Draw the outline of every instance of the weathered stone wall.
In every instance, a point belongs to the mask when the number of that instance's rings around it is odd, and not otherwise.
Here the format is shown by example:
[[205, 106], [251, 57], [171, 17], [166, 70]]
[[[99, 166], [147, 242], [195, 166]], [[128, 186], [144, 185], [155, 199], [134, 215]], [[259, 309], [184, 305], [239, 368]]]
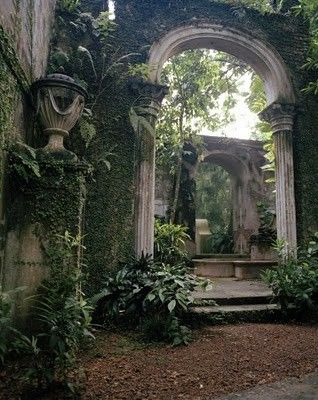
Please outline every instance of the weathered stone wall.
[[[116, 0], [116, 29], [108, 38], [106, 52], [100, 39], [92, 27], [91, 19], [87, 14], [63, 15], [57, 22], [52, 48], [54, 52], [62, 49], [69, 57], [69, 61], [65, 65], [67, 73], [77, 76], [88, 84], [97, 134], [93, 143], [88, 149], [79, 147], [75, 140], [70, 142], [71, 147], [94, 164], [94, 176], [88, 188], [88, 196], [86, 208], [86, 261], [90, 275], [90, 292], [99, 289], [106, 270], [113, 267], [133, 253], [134, 244], [135, 168], [139, 161], [136, 155], [136, 139], [128, 113], [137, 101], [136, 95], [130, 92], [127, 82], [129, 64], [147, 63], [150, 47], [168, 32], [176, 27], [191, 24], [198, 24], [203, 21], [240, 30], [267, 43], [278, 52], [289, 69], [297, 103], [302, 107], [298, 112], [294, 137], [296, 173], [297, 216], [300, 240], [305, 237], [309, 229], [314, 227], [318, 220], [318, 209], [314, 201], [316, 197], [315, 186], [318, 176], [316, 121], [314, 113], [317, 108], [317, 101], [314, 97], [305, 99], [301, 90], [311, 78], [302, 68], [308, 48], [308, 28], [301, 19], [291, 15], [264, 15], [248, 9], [235, 12], [232, 7], [207, 0]], [[94, 8], [94, 14], [106, 7], [105, 1], [83, 1], [83, 11], [87, 12]], [[78, 50], [79, 45], [88, 49], [91, 58], [79, 57]], [[109, 171], [104, 163], [98, 161], [107, 156], [111, 164]], [[103, 79], [100, 79], [101, 71], [108, 71]], [[124, 56], [118, 66], [115, 62]], [[307, 165], [312, 169], [308, 175]]]
[[[301, 103], [304, 107], [303, 113], [298, 115], [294, 137], [295, 143], [296, 185], [299, 228], [299, 238], [305, 237], [308, 230], [318, 218], [318, 211], [314, 205], [308, 206], [318, 174], [318, 164], [313, 150], [305, 149], [308, 144], [317, 142], [316, 127], [310, 124], [308, 114], [313, 113], [317, 102], [314, 98], [305, 104], [301, 90], [310, 78], [302, 69], [308, 48], [308, 28], [301, 19], [291, 15], [274, 14], [262, 15], [256, 11], [246, 9], [236, 13], [232, 7], [207, 0], [161, 0], [116, 0], [116, 21], [117, 27], [108, 43], [106, 62], [112, 71], [103, 82], [105, 89], [98, 99], [98, 103], [94, 107], [94, 117], [96, 121], [97, 137], [94, 144], [84, 156], [88, 153], [92, 160], [102, 152], [112, 152], [116, 155], [110, 157], [111, 165], [110, 172], [100, 165], [96, 170], [94, 179], [88, 190], [88, 200], [86, 210], [86, 256], [91, 278], [92, 291], [100, 286], [104, 271], [115, 266], [133, 252], [135, 191], [135, 167], [138, 162], [135, 151], [136, 140], [129, 118], [130, 108], [136, 103], [136, 98], [129, 90], [126, 84], [128, 64], [147, 63], [150, 47], [172, 29], [189, 24], [198, 24], [203, 21], [243, 31], [268, 44], [278, 52], [289, 69], [297, 103]], [[98, 71], [102, 63], [101, 56], [101, 45], [88, 28], [81, 37], [77, 34], [76, 39], [74, 26], [69, 25], [69, 35], [74, 50], [76, 43], [88, 48]], [[87, 61], [81, 74], [77, 68], [69, 64], [66, 71], [77, 74], [88, 83], [90, 92], [94, 94], [99, 88]], [[65, 31], [62, 35], [59, 27], [59, 34], [54, 43], [55, 48], [62, 47], [65, 51]], [[305, 175], [304, 169], [309, 151], [312, 162], [312, 171], [311, 176]], [[123, 59], [120, 68], [114, 68], [114, 60], [132, 53], [136, 55]], [[89, 11], [89, 2], [85, 0], [85, 11]]]
[[17, 54], [24, 70], [28, 77], [34, 79], [38, 78], [45, 73], [47, 63], [52, 24], [54, 16], [55, 0], [2, 0], [0, 4], [0, 14], [1, 16], [0, 23], [6, 31], [12, 38], [16, 44]]
[[33, 81], [45, 74], [48, 57], [50, 40], [56, 0], [1, 0], [0, 5], [0, 130], [1, 154], [1, 248], [0, 283], [12, 287], [35, 283], [42, 278], [32, 268], [30, 263], [38, 262], [41, 257], [41, 251], [31, 227], [22, 226], [22, 221], [27, 213], [22, 204], [20, 210], [25, 211], [17, 225], [13, 227], [12, 222], [8, 218], [8, 212], [12, 210], [12, 205], [18, 201], [17, 193], [12, 191], [12, 186], [8, 174], [6, 153], [1, 150], [17, 139], [33, 145], [34, 140], [34, 113], [31, 105], [29, 88]]

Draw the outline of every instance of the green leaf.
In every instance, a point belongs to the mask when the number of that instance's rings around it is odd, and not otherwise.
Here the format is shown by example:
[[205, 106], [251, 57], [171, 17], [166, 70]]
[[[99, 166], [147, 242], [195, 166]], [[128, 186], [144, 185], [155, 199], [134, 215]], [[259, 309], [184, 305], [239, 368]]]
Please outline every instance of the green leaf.
[[173, 300], [169, 302], [168, 307], [169, 312], [172, 313], [173, 309], [174, 310], [176, 306], [176, 300], [173, 299]]

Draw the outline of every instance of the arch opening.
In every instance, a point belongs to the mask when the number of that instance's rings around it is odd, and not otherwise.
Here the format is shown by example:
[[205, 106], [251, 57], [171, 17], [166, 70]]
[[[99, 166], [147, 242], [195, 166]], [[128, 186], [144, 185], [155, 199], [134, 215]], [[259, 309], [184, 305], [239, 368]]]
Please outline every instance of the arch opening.
[[190, 25], [181, 27], [171, 31], [158, 41], [154, 43], [150, 50], [149, 61], [150, 71], [150, 79], [154, 82], [159, 83], [162, 69], [166, 61], [171, 57], [186, 50], [192, 49], [203, 48], [218, 50], [232, 55], [243, 61], [251, 67], [263, 80], [265, 88], [268, 104], [278, 101], [286, 103], [294, 103], [295, 99], [290, 77], [287, 69], [280, 55], [269, 45], [244, 32], [233, 29], [227, 29], [220, 25], [207, 24], [203, 24], [199, 26]]
[[[267, 110], [276, 112], [275, 121], [271, 121], [274, 133], [283, 132], [283, 135], [275, 135], [276, 139], [281, 136], [282, 140], [276, 140], [275, 145], [279, 145], [278, 151], [284, 153], [280, 160], [290, 159], [288, 164], [280, 162], [276, 173], [277, 189], [278, 187], [276, 198], [279, 204], [286, 201], [284, 205], [277, 210], [278, 216], [278, 238], [291, 238], [291, 245], [296, 249], [296, 226], [293, 169], [292, 148], [284, 143], [290, 143], [289, 135], [291, 134], [293, 117], [289, 112], [295, 102], [294, 92], [289, 72], [281, 56], [271, 45], [244, 31], [225, 27], [221, 25], [204, 23], [179, 27], [169, 32], [153, 44], [150, 50], [148, 63], [150, 67], [150, 79], [153, 84], [159, 84], [163, 67], [170, 57], [191, 49], [208, 49], [221, 51], [237, 58], [250, 66], [263, 81], [266, 94]], [[142, 229], [138, 228], [144, 235], [137, 238], [136, 251], [138, 255], [142, 252], [152, 253], [153, 249], [154, 197], [155, 190], [154, 157], [153, 151], [153, 160], [147, 161], [139, 169], [141, 174], [138, 180], [144, 183], [144, 188], [139, 190], [144, 199], [138, 203], [140, 212], [137, 216], [137, 224], [142, 225]], [[287, 109], [287, 117], [283, 116]]]

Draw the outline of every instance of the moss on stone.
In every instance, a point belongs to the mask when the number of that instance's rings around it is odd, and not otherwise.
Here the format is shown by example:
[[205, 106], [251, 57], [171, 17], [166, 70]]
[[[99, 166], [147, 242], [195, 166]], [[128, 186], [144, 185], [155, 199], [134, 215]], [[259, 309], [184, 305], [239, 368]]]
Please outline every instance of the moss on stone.
[[[297, 100], [302, 102], [304, 113], [298, 115], [294, 136], [295, 148], [297, 213], [300, 238], [304, 237], [310, 228], [317, 224], [318, 216], [316, 185], [318, 178], [317, 126], [314, 114], [317, 107], [317, 99], [304, 100], [301, 90], [310, 78], [302, 69], [305, 60], [309, 42], [308, 27], [303, 20], [292, 15], [272, 14], [263, 15], [253, 9], [245, 9], [237, 14], [231, 6], [208, 0], [116, 0], [116, 18], [117, 28], [108, 44], [105, 61], [107, 67], [113, 67], [114, 60], [131, 53], [136, 55], [122, 61], [120, 68], [112, 68], [103, 83], [105, 89], [93, 110], [97, 134], [88, 150], [81, 154], [93, 163], [109, 151], [116, 154], [110, 157], [111, 167], [110, 171], [101, 163], [97, 163], [94, 178], [89, 184], [86, 208], [85, 242], [87, 271], [90, 275], [89, 282], [89, 291], [93, 292], [101, 287], [101, 282], [106, 271], [112, 268], [133, 253], [134, 229], [134, 205], [135, 185], [134, 167], [137, 161], [135, 155], [136, 139], [129, 121], [129, 110], [136, 99], [128, 91], [123, 78], [129, 69], [128, 62], [135, 64], [147, 62], [149, 48], [168, 31], [182, 25], [208, 22], [244, 31], [270, 44], [281, 56], [289, 68]], [[102, 44], [88, 25], [85, 29], [74, 28], [74, 24], [65, 23], [56, 28], [53, 47], [69, 52], [70, 61], [66, 66], [67, 72], [85, 80], [92, 99], [98, 90], [99, 83], [93, 75], [87, 62], [85, 66], [76, 53], [78, 45], [85, 46], [93, 58], [96, 71], [100, 72], [103, 63]], [[72, 142], [73, 152], [78, 153], [75, 142]], [[85, 2], [85, 11], [89, 11], [89, 2]], [[76, 15], [76, 24], [84, 18]], [[94, 12], [99, 8], [94, 1]], [[60, 16], [55, 20], [61, 25]]]

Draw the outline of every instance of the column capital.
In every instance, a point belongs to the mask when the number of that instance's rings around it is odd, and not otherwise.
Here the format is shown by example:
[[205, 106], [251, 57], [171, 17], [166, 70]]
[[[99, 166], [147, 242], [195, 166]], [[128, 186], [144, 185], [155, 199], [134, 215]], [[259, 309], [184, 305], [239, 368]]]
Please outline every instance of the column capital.
[[168, 86], [164, 85], [157, 84], [150, 81], [146, 81], [145, 79], [141, 78], [131, 78], [128, 82], [129, 87], [133, 94], [137, 96], [138, 106], [145, 106], [150, 103], [153, 102], [160, 106], [165, 96], [168, 94], [169, 90]]
[[169, 90], [168, 86], [156, 84], [152, 82], [144, 80], [143, 78], [130, 78], [128, 82], [128, 86], [130, 90], [136, 98], [136, 99], [132, 107], [137, 116], [145, 118], [153, 127], [157, 119], [161, 107], [161, 103]]
[[272, 126], [273, 134], [284, 131], [292, 131], [294, 122], [295, 110], [295, 105], [286, 103], [272, 103], [266, 108], [261, 112], [259, 114], [260, 119], [267, 122]]

